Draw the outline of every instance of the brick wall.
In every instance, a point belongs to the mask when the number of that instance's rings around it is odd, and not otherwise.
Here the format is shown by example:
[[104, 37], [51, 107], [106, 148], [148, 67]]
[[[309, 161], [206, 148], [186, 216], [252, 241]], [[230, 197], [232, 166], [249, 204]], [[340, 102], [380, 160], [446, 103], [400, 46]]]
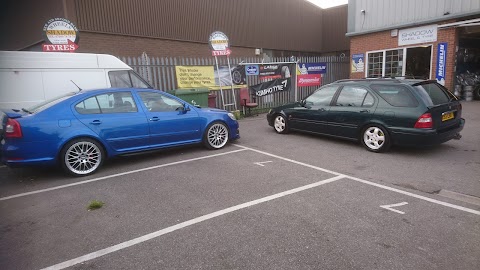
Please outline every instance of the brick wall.
[[[180, 41], [164, 40], [164, 39], [117, 35], [88, 32], [81, 32], [80, 36], [78, 52], [87, 53], [103, 53], [118, 56], [129, 56], [138, 57], [145, 51], [149, 56], [162, 57], [206, 57], [211, 56], [210, 46], [206, 43], [200, 43]], [[232, 47], [232, 57], [255, 57], [255, 48]]]
[[[436, 66], [437, 62], [437, 51], [438, 43], [444, 42], [448, 43], [446, 65], [446, 79], [445, 86], [453, 92], [455, 57], [456, 53], [455, 51], [458, 41], [456, 30], [456, 28], [450, 28], [446, 29], [438, 29], [437, 38], [437, 42], [419, 44], [404, 46], [398, 46], [398, 37], [391, 37], [391, 30], [358, 36], [350, 37], [350, 51], [351, 55], [355, 54], [362, 53], [367, 57], [366, 52], [370, 51], [408, 47], [418, 47], [424, 45], [432, 45], [432, 54], [431, 79], [435, 79]], [[365, 72], [356, 72], [354, 73], [350, 73], [350, 78], [357, 79], [365, 77]], [[365, 70], [368, 68], [366, 65]]]

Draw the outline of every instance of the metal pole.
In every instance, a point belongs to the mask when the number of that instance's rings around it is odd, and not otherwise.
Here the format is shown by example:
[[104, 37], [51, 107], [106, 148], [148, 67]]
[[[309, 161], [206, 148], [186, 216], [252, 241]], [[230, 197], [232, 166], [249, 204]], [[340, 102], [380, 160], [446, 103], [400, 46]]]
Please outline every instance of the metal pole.
[[225, 109], [225, 105], [223, 91], [221, 84], [220, 78], [220, 74], [218, 62], [217, 56], [213, 56], [215, 57], [215, 61], [217, 70], [217, 75], [219, 82], [219, 86], [221, 95], [222, 105], [223, 109]]
[[294, 65], [294, 72], [295, 76], [294, 77], [294, 81], [292, 83], [295, 85], [294, 90], [295, 102], [299, 101], [298, 100], [298, 93], [297, 76], [298, 76], [297, 73], [298, 64], [296, 62]]
[[237, 106], [236, 99], [235, 91], [233, 85], [233, 81], [231, 69], [229, 58], [228, 54], [227, 56], [228, 70], [229, 70], [230, 78], [231, 87], [233, 98], [234, 106], [235, 110], [237, 110]]

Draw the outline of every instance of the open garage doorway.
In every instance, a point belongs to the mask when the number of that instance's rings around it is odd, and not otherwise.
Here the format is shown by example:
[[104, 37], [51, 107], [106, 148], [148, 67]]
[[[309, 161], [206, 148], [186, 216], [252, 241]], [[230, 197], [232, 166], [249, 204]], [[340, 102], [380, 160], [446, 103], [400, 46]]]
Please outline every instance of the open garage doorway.
[[432, 46], [426, 46], [420, 47], [407, 48], [406, 59], [406, 68], [405, 75], [407, 78], [424, 79], [430, 79], [431, 69], [430, 71], [431, 64], [431, 60]]

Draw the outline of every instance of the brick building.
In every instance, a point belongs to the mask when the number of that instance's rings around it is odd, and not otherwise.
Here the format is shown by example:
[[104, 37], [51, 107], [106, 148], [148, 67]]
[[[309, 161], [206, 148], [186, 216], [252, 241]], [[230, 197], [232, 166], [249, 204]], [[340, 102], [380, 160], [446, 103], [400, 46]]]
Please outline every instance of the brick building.
[[423, 1], [407, 0], [402, 1], [394, 0], [349, 0], [348, 7], [348, 30], [347, 35], [350, 39], [350, 51], [352, 58], [350, 78], [377, 77], [400, 77], [430, 79], [436, 79], [453, 91], [454, 85], [462, 83], [455, 79], [457, 75], [462, 76], [469, 73], [480, 72], [480, 0], [455, 0], [439, 1], [427, 0]]
[[229, 37], [234, 57], [245, 57], [263, 54], [271, 57], [284, 56], [308, 56], [348, 54], [349, 46], [348, 40], [345, 36], [347, 25], [347, 5], [324, 10], [304, 0], [246, 0], [236, 1], [214, 0], [117, 0], [45, 0], [41, 1], [27, 0], [8, 0], [0, 4], [0, 36], [0, 50], [30, 50], [39, 51], [43, 42], [42, 29], [45, 23], [52, 18], [66, 18], [77, 26], [80, 38], [78, 52], [105, 53], [120, 56], [139, 56], [144, 52], [151, 56], [165, 56], [202, 57], [211, 56], [208, 41], [209, 35], [215, 31], [222, 31]]

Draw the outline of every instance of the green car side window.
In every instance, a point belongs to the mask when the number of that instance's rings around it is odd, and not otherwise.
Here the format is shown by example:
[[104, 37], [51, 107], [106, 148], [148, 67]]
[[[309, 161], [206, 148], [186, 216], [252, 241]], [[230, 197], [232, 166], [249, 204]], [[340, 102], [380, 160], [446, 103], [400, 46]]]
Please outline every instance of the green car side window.
[[305, 104], [311, 106], [328, 106], [330, 103], [338, 88], [338, 86], [334, 85], [336, 86], [329, 86], [323, 87], [317, 90], [311, 95], [305, 99]]
[[365, 88], [357, 86], [348, 85], [343, 87], [338, 97], [335, 106], [360, 107], [366, 107], [373, 106], [374, 102], [372, 95], [368, 93], [368, 92]]

